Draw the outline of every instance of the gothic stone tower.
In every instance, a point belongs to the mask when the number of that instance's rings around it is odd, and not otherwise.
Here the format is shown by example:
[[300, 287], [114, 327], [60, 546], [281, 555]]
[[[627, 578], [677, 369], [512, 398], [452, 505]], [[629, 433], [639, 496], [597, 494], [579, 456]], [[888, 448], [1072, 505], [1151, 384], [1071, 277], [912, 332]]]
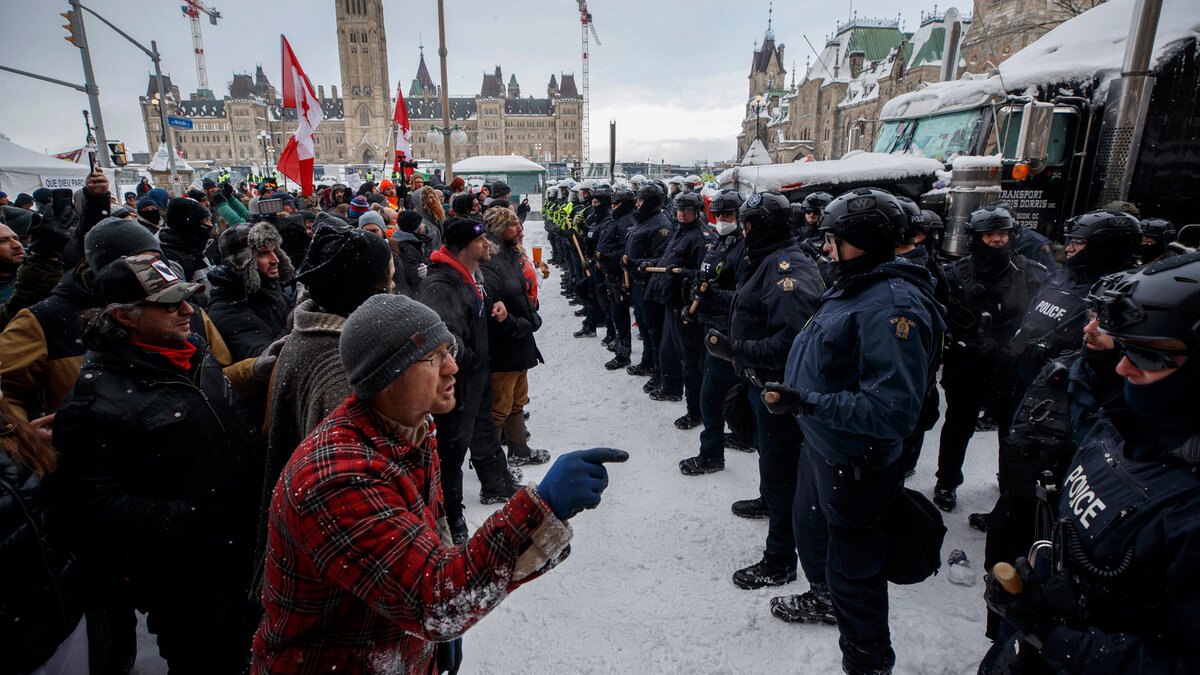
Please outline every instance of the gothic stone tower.
[[347, 159], [352, 163], [389, 163], [387, 158], [389, 123], [392, 113], [382, 0], [335, 0], [336, 25], [345, 119], [345, 142]]

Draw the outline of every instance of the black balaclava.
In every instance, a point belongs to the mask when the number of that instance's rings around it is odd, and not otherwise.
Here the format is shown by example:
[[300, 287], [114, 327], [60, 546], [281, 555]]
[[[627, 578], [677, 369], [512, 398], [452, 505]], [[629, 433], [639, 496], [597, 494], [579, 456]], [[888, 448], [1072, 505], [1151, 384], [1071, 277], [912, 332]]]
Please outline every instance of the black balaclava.
[[993, 280], [1001, 276], [1010, 263], [1010, 253], [1012, 242], [1012, 236], [1004, 247], [994, 248], [985, 244], [980, 234], [972, 234], [970, 250], [977, 276], [985, 280]]

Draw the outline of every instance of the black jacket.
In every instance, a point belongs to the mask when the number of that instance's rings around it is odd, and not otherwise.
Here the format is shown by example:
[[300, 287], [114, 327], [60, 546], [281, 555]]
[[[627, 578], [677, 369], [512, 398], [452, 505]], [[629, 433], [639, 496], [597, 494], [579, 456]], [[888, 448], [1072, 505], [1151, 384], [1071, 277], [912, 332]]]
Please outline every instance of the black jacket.
[[0, 667], [0, 673], [28, 673], [51, 657], [58, 646], [74, 629], [83, 613], [84, 583], [80, 565], [71, 549], [65, 521], [57, 508], [57, 483], [54, 477], [43, 478], [17, 465], [6, 452], [0, 450], [0, 577], [6, 581], [4, 591], [0, 595]]
[[634, 224], [629, 229], [625, 254], [629, 258], [628, 267], [633, 280], [645, 284], [648, 274], [636, 271], [641, 263], [649, 263], [652, 267], [662, 254], [674, 229], [673, 223], [660, 212], [649, 214], [634, 212]]
[[489, 321], [488, 329], [490, 364], [490, 372], [514, 372], [527, 370], [544, 361], [537, 347], [534, 333], [540, 328], [542, 321], [530, 296], [530, 283], [524, 274], [523, 256], [517, 245], [505, 245], [488, 234], [493, 247], [493, 253], [490, 260], [481, 264], [485, 287], [491, 301], [503, 301], [508, 316], [504, 322]]
[[235, 361], [258, 356], [271, 342], [287, 333], [286, 320], [292, 304], [284, 288], [275, 280], [264, 279], [258, 292], [247, 298], [243, 281], [235, 271], [223, 265], [211, 269], [207, 277], [211, 287], [209, 306], [206, 311], [225, 341]]
[[681, 268], [680, 274], [668, 273], [652, 273], [647, 281], [645, 297], [649, 300], [672, 307], [681, 307], [690, 302], [690, 292], [686, 298], [683, 292], [684, 279], [693, 279], [712, 241], [712, 237], [702, 225], [701, 218], [697, 218], [690, 223], [679, 223], [678, 228], [671, 236], [657, 261], [656, 266], [670, 268], [676, 267]]
[[748, 266], [748, 258], [745, 245], [745, 238], [739, 229], [723, 237], [716, 237], [713, 244], [706, 253], [701, 263], [695, 282], [698, 285], [704, 281], [714, 288], [712, 301], [700, 304], [697, 308], [697, 313], [701, 321], [722, 331], [729, 331], [729, 319], [734, 293]]
[[423, 252], [421, 242], [414, 234], [397, 229], [391, 239], [397, 246], [399, 252], [395, 259], [395, 273], [393, 278], [396, 284], [396, 292], [410, 297], [414, 297], [422, 281], [419, 275], [419, 265], [428, 264], [428, 259]]
[[430, 264], [426, 278], [422, 282], [415, 298], [431, 308], [440, 316], [459, 343], [459, 353], [456, 361], [459, 367], [458, 380], [462, 386], [480, 386], [481, 377], [489, 377], [488, 358], [489, 354], [488, 323], [492, 304], [485, 294], [482, 299], [473, 285], [468, 285], [458, 268], [442, 261]]
[[612, 279], [614, 274], [619, 278], [621, 274], [621, 260], [625, 253], [629, 231], [634, 222], [632, 207], [623, 210], [619, 208], [614, 213], [612, 218], [604, 220], [601, 224], [597, 239], [596, 252], [602, 267]]
[[815, 311], [823, 289], [816, 265], [791, 238], [750, 252], [744, 276], [733, 297], [730, 318], [730, 335], [735, 367], [740, 372], [748, 368], [754, 368], [763, 382], [770, 380], [780, 381], [794, 339]]
[[193, 589], [208, 582], [225, 592], [231, 574], [248, 579], [255, 520], [262, 477], [263, 443], [203, 339], [195, 335], [189, 339], [196, 347], [188, 372], [175, 367], [164, 357], [123, 342], [103, 351], [87, 351], [77, 383], [58, 410], [54, 426], [54, 444], [61, 454], [59, 469], [67, 511], [75, 529], [76, 550], [99, 581], [114, 590], [127, 589], [139, 607], [152, 607], [182, 583]]
[[164, 229], [159, 232], [160, 245], [165, 259], [178, 263], [183, 270], [185, 280], [190, 281], [194, 280], [196, 272], [208, 268], [209, 264], [205, 257], [203, 247], [197, 249], [193, 244], [169, 229]]

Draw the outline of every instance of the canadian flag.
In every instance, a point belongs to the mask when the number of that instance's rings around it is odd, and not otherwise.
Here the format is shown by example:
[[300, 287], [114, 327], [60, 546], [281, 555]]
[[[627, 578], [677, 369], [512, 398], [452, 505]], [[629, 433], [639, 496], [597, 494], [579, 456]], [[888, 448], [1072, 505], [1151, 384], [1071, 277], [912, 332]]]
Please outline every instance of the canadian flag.
[[277, 167], [280, 172], [301, 186], [303, 195], [310, 195], [313, 189], [314, 133], [317, 126], [324, 118], [323, 111], [312, 87], [285, 37], [281, 35], [283, 72], [283, 107], [296, 109], [298, 126], [281, 155]]
[[[411, 154], [411, 129], [402, 92], [402, 87], [398, 87], [396, 108], [394, 112], [393, 121], [398, 125], [396, 141], [396, 154], [394, 159], [393, 172], [400, 172], [400, 160], [408, 159]], [[404, 167], [403, 172], [406, 178], [412, 175], [413, 171], [412, 167]]]

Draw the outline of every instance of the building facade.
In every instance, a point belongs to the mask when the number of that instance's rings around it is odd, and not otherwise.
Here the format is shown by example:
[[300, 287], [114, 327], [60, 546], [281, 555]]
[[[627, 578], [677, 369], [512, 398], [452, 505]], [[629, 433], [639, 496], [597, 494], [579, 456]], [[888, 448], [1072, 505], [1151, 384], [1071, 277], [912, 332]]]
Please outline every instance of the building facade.
[[[274, 166], [296, 127], [296, 110], [283, 107], [277, 92], [259, 65], [254, 75], [234, 73], [226, 95], [217, 101], [194, 94], [185, 99], [167, 75], [160, 95], [155, 77], [149, 76], [146, 94], [138, 99], [151, 155], [164, 139], [159, 112], [164, 105], [169, 116], [191, 121], [191, 130], [168, 126], [174, 145], [191, 162], [211, 162], [211, 166]], [[391, 164], [387, 157], [395, 102], [389, 82], [382, 0], [335, 0], [336, 31], [342, 88], [315, 85], [325, 116], [314, 136], [315, 164]], [[452, 145], [452, 161], [483, 154], [518, 154], [540, 162], [566, 162], [582, 158], [582, 100], [572, 74], [551, 75], [544, 98], [523, 97], [514, 74], [505, 82], [499, 65], [492, 73], [485, 73], [477, 95], [448, 97], [450, 123], [467, 133], [467, 142]], [[416, 74], [404, 97], [411, 128], [413, 158], [443, 161], [443, 143], [430, 144], [426, 137], [431, 126], [443, 126], [439, 89], [430, 75], [421, 50]]]

